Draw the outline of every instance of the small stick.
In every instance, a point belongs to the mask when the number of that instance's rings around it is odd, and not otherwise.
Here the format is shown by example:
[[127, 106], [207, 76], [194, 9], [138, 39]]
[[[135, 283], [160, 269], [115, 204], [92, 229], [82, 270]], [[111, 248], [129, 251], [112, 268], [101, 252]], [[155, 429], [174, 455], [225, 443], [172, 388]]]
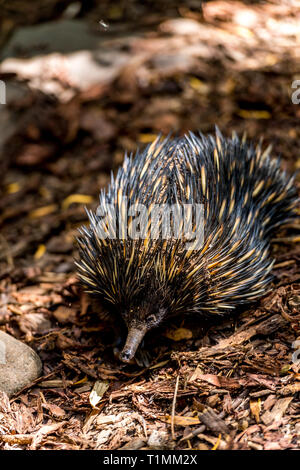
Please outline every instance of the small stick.
[[193, 439], [191, 438], [198, 436], [196, 435], [201, 434], [205, 431], [206, 427], [205, 425], [201, 425], [200, 427], [196, 429], [191, 432], [186, 436], [181, 438], [180, 441], [180, 442], [183, 441]]
[[174, 422], [175, 418], [175, 409], [177, 396], [179, 383], [179, 375], [178, 373], [176, 381], [174, 394], [172, 406], [171, 423], [171, 429], [172, 439], [175, 440]]

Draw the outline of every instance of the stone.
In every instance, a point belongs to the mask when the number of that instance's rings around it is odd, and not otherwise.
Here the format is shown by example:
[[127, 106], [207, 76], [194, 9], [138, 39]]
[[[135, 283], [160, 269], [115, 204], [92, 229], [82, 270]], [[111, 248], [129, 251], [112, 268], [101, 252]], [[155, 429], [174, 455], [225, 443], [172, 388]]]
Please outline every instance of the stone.
[[88, 50], [95, 49], [104, 34], [99, 31], [97, 33], [92, 31], [87, 23], [80, 20], [60, 20], [47, 22], [30, 26], [22, 26], [16, 29], [7, 44], [3, 49], [0, 56], [0, 60], [10, 57], [17, 57], [24, 58], [57, 52], [65, 54], [74, 52], [80, 50]]
[[160, 449], [165, 449], [167, 446], [168, 440], [168, 436], [167, 432], [159, 430], [154, 430], [149, 437], [147, 443], [150, 448], [159, 450]]
[[10, 397], [32, 382], [34, 380], [41, 374], [42, 364], [39, 356], [30, 347], [11, 336], [1, 331], [0, 332], [0, 390], [5, 392]]

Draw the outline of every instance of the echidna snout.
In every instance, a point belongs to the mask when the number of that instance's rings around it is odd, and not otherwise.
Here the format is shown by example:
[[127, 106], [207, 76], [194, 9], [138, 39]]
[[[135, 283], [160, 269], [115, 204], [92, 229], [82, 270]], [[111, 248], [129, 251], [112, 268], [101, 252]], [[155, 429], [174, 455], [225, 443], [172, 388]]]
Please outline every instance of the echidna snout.
[[134, 357], [137, 350], [147, 330], [147, 328], [143, 326], [142, 328], [133, 327], [129, 329], [128, 334], [125, 345], [119, 356], [122, 361], [125, 362], [129, 362]]
[[127, 363], [131, 361], [134, 357], [138, 348], [147, 332], [148, 331], [158, 326], [162, 321], [166, 314], [166, 310], [163, 308], [159, 308], [155, 314], [149, 314], [147, 309], [142, 308], [142, 309], [137, 308], [137, 310], [132, 310], [128, 313], [123, 316], [124, 320], [127, 325], [128, 331], [127, 338], [124, 346], [119, 356], [120, 360]]

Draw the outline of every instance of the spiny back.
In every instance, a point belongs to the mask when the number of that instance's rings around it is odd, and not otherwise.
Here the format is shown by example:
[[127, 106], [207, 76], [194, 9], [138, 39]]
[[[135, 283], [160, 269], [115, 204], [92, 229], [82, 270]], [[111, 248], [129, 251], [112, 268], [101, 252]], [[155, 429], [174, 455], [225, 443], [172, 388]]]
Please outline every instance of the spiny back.
[[[226, 140], [217, 129], [215, 137], [189, 134], [181, 138], [163, 140], [159, 138], [142, 152], [130, 157], [125, 156], [124, 163], [106, 191], [100, 192], [100, 209], [109, 213], [114, 208], [117, 214], [123, 214], [132, 204], [141, 204], [147, 208], [147, 215], [150, 221], [155, 204], [201, 204], [203, 208], [204, 239], [202, 245], [186, 251], [184, 246], [186, 240], [175, 237], [152, 239], [149, 225], [143, 237], [135, 241], [119, 231], [120, 220], [116, 220], [118, 237], [101, 239], [97, 228], [100, 218], [89, 211], [90, 228], [83, 228], [78, 239], [80, 248], [79, 277], [91, 293], [98, 294], [123, 315], [128, 326], [132, 323], [143, 322], [151, 312], [160, 309], [163, 318], [181, 313], [195, 312], [199, 314], [224, 313], [238, 305], [262, 296], [269, 281], [272, 261], [268, 256], [270, 234], [273, 229], [296, 215], [296, 192], [292, 178], [280, 169], [280, 162], [270, 158], [270, 148], [263, 151], [260, 144], [256, 148], [235, 136]], [[132, 223], [134, 217], [128, 218], [128, 226]], [[198, 230], [194, 224], [193, 231]]]

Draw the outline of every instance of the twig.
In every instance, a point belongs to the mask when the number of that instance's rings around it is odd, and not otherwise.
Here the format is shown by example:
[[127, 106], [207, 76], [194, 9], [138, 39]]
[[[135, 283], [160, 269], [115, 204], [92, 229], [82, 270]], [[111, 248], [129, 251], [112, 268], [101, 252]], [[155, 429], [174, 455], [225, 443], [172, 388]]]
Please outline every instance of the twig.
[[177, 396], [179, 383], [179, 375], [178, 373], [176, 381], [174, 394], [172, 406], [171, 423], [171, 429], [172, 439], [175, 440], [174, 422], [175, 418], [175, 409]]
[[203, 424], [198, 428], [189, 433], [187, 436], [181, 438], [180, 441], [181, 442], [187, 440], [189, 440], [204, 432], [206, 428], [207, 427]]

